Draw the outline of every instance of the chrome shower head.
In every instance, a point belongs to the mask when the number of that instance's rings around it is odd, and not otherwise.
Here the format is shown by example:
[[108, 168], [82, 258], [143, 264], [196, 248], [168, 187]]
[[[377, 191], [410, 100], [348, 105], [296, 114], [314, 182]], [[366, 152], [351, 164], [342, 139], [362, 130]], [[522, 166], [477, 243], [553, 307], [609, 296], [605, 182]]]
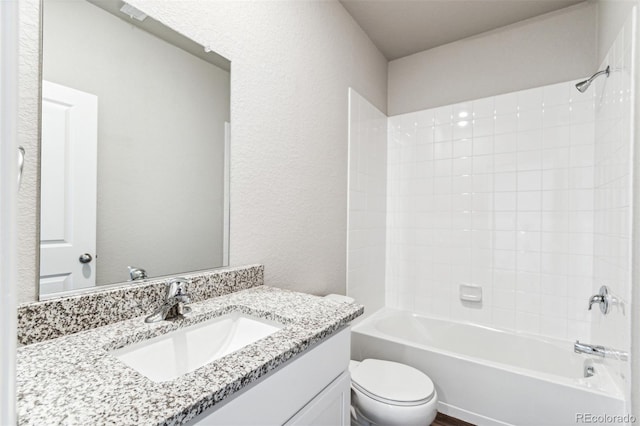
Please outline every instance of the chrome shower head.
[[599, 76], [603, 74], [606, 74], [607, 78], [610, 74], [610, 68], [608, 65], [607, 68], [604, 70], [596, 73], [588, 79], [578, 83], [575, 85], [577, 90], [582, 93], [584, 93], [589, 87], [594, 80]]

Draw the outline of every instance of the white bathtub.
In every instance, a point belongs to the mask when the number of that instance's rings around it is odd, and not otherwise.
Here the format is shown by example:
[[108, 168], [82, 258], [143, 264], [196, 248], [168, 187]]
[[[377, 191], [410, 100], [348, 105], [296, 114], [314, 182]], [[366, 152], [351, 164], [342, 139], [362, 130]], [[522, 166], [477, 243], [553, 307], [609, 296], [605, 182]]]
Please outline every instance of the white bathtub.
[[[573, 352], [573, 342], [560, 341], [507, 332], [477, 325], [440, 320], [401, 311], [384, 308], [352, 328], [352, 358], [358, 360], [369, 358], [385, 359], [405, 363], [421, 370], [432, 378], [440, 399], [438, 411], [478, 425], [574, 425], [582, 423], [599, 424], [580, 420], [581, 413], [597, 416], [625, 416], [624, 397], [601, 362]], [[584, 368], [589, 365], [594, 367], [595, 376], [584, 378]]]

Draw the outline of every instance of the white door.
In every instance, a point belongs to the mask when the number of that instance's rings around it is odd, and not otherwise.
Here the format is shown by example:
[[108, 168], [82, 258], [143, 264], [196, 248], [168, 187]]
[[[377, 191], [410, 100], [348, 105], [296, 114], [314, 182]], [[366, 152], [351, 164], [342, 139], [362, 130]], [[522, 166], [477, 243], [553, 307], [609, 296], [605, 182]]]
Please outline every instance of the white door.
[[96, 271], [95, 253], [96, 249], [96, 191], [97, 169], [97, 118], [98, 98], [94, 95], [43, 80], [41, 170], [41, 212], [40, 293], [41, 297], [65, 291], [94, 286]]

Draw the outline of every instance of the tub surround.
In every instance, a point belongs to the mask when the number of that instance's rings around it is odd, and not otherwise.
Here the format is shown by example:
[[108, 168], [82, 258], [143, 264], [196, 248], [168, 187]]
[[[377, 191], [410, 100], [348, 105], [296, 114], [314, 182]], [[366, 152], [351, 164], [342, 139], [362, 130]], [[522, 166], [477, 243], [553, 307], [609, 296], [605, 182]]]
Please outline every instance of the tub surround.
[[[403, 363], [418, 369], [431, 377], [439, 396], [438, 412], [476, 424], [501, 426], [508, 425], [568, 425], [576, 422], [576, 413], [605, 413], [612, 415], [625, 415], [625, 398], [613, 380], [613, 371], [599, 359], [573, 353], [573, 342], [541, 337], [520, 332], [509, 332], [488, 327], [419, 315], [406, 311], [385, 308], [370, 316], [352, 328], [352, 359], [378, 358]], [[586, 367], [593, 367], [595, 375], [584, 377]]]
[[[25, 425], [36, 424], [182, 424], [242, 389], [307, 349], [329, 337], [363, 313], [362, 305], [341, 303], [310, 295], [264, 286], [260, 286], [191, 304], [193, 311], [185, 319], [146, 324], [143, 316], [19, 348], [17, 355], [17, 391], [19, 423]], [[108, 353], [112, 350], [212, 318], [233, 311], [237, 311], [277, 321], [285, 325], [283, 329], [242, 349], [169, 382], [155, 383], [130, 368]]]
[[[165, 286], [166, 278], [157, 278], [138, 283], [131, 282], [101, 290], [38, 302], [22, 304], [18, 308], [18, 342], [26, 345], [55, 338], [149, 314], [161, 304], [165, 294]], [[194, 303], [241, 290], [264, 285], [264, 265], [250, 265], [241, 267], [225, 268], [181, 274], [192, 281], [186, 289]]]

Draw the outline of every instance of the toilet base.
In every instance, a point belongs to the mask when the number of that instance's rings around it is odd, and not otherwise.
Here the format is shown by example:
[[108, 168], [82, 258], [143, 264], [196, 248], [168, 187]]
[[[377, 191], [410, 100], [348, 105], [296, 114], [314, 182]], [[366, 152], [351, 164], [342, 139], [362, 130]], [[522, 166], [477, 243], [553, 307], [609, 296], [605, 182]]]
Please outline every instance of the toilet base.
[[360, 412], [354, 407], [352, 405], [351, 410], [351, 426], [373, 426], [373, 424], [364, 418]]
[[[434, 421], [437, 414], [437, 407], [438, 399], [436, 392], [433, 397], [427, 404], [417, 407], [395, 407], [379, 403], [362, 396], [359, 391], [352, 388], [351, 426], [424, 426], [429, 426]], [[362, 414], [361, 410], [357, 408], [363, 403], [365, 412], [371, 412], [374, 417], [371, 421]]]

